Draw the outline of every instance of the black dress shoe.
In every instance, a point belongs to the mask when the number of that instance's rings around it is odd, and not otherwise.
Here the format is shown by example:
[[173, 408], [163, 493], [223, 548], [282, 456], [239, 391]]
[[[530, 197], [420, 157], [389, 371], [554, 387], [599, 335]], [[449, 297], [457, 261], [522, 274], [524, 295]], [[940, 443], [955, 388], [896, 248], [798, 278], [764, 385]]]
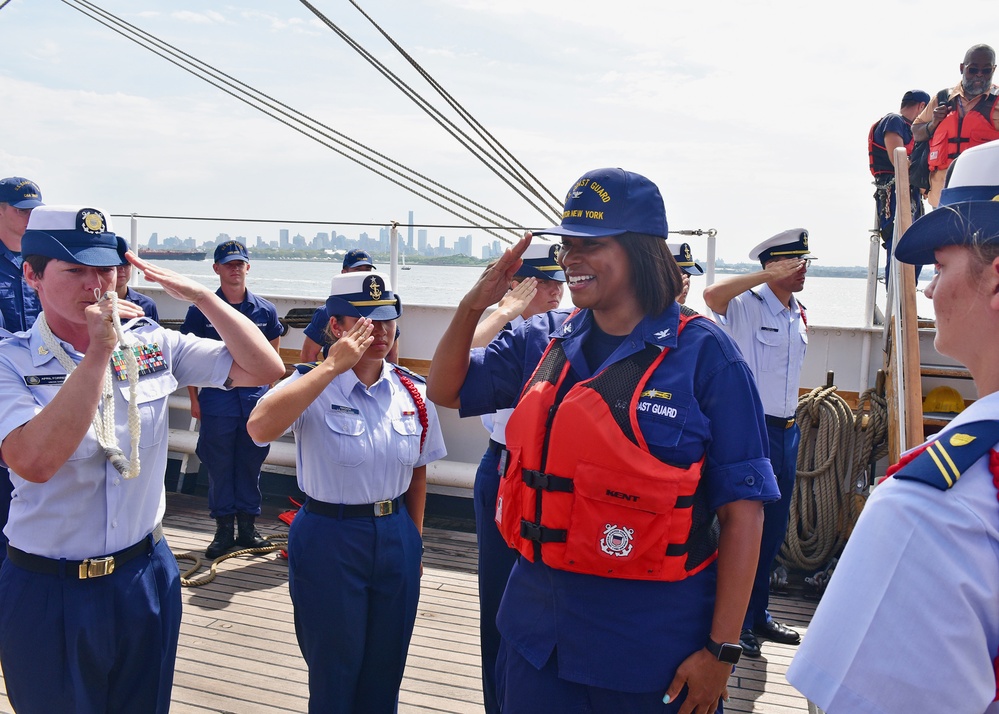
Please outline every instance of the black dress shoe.
[[740, 635], [740, 644], [743, 650], [743, 654], [748, 657], [757, 658], [761, 656], [761, 646], [759, 641], [751, 629], [743, 629]]
[[800, 634], [785, 625], [774, 620], [772, 620], [763, 625], [758, 625], [753, 628], [753, 632], [756, 636], [765, 638], [769, 640], [783, 644], [796, 645], [800, 643]]

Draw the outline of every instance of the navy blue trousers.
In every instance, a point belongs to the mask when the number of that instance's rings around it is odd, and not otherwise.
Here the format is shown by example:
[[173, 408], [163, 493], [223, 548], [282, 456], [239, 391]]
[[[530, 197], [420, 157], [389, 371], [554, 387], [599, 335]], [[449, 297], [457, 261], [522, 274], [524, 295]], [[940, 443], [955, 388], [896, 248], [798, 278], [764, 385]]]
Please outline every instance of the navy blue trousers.
[[246, 429], [248, 417], [203, 415], [201, 422], [196, 453], [208, 470], [209, 476], [208, 503], [211, 517], [216, 518], [241, 513], [259, 515], [261, 511], [261, 495], [259, 484], [261, 466], [269, 451], [269, 445], [261, 447], [256, 445], [249, 436]]
[[499, 714], [496, 692], [496, 667], [497, 655], [500, 645], [500, 636], [496, 623], [496, 617], [509, 575], [518, 556], [517, 551], [510, 548], [500, 534], [495, 521], [495, 512], [500, 478], [499, 465], [501, 450], [496, 442], [491, 442], [479, 464], [474, 483], [474, 500], [478, 553], [478, 585], [480, 609], [480, 643], [484, 705], [487, 714]]
[[789, 514], [795, 481], [797, 456], [800, 439], [800, 430], [797, 424], [788, 429], [778, 425], [774, 426], [767, 424], [770, 458], [781, 495], [778, 501], [764, 505], [764, 521], [759, 561], [744, 625], [745, 630], [764, 625], [772, 619], [768, 611], [770, 573], [773, 562], [779, 552], [787, 531]]
[[[504, 714], [617, 714], [676, 714], [686, 699], [687, 689], [683, 689], [676, 700], [667, 705], [661, 702], [666, 690], [642, 693], [623, 692], [585, 685], [558, 678], [557, 649], [539, 671], [504, 640], [499, 653], [498, 683], [501, 706]], [[608, 653], [608, 667], [627, 666], [616, 656], [622, 653]], [[720, 700], [716, 714], [724, 712]]]
[[165, 713], [169, 710], [181, 617], [180, 581], [177, 563], [164, 538], [150, 548], [151, 553], [133, 558], [105, 577], [83, 580], [26, 571], [7, 560], [0, 570], [0, 660], [11, 705], [20, 714], [50, 714], [70, 711], [79, 714], [104, 714]]
[[298, 512], [289, 530], [289, 585], [298, 642], [309, 671], [309, 714], [389, 714], [395, 711], [419, 601], [422, 538], [405, 508], [390, 516], [339, 519], [310, 513], [304, 508]]

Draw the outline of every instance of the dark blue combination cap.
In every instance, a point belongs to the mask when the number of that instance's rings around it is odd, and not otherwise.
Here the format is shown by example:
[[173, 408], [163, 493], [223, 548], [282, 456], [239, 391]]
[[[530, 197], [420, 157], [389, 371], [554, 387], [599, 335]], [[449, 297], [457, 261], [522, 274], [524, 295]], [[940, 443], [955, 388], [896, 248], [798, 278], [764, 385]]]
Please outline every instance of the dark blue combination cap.
[[342, 266], [342, 270], [349, 270], [364, 266], [369, 266], [374, 267], [370, 254], [366, 251], [362, 249], [352, 249], [345, 254]]
[[393, 293], [386, 276], [374, 271], [343, 273], [334, 276], [331, 282], [331, 293], [326, 302], [327, 316], [341, 316], [364, 317], [380, 321], [396, 319], [402, 314], [401, 299]]
[[537, 241], [529, 245], [522, 256], [523, 263], [514, 276], [523, 278], [531, 277], [562, 282], [566, 281], [564, 270], [558, 261], [558, 253], [561, 245], [541, 241]]
[[21, 209], [33, 209], [43, 205], [41, 192], [37, 184], [25, 178], [19, 177], [9, 177], [0, 180], [0, 201]]
[[91, 207], [69, 206], [43, 206], [33, 209], [21, 242], [21, 255], [25, 257], [32, 255], [43, 256], [68, 262], [95, 267], [117, 266], [125, 262], [126, 242], [112, 231], [105, 212]]
[[609, 237], [631, 232], [666, 238], [668, 233], [667, 221], [662, 197], [656, 185], [643, 176], [617, 168], [604, 168], [588, 172], [581, 177], [568, 192], [565, 202], [561, 225], [533, 232], [540, 235], [548, 234], [572, 237]]
[[215, 248], [214, 255], [214, 262], [218, 264], [224, 264], [235, 260], [239, 260], [250, 263], [248, 252], [246, 246], [239, 241], [233, 240], [229, 240], [220, 244]]
[[902, 236], [895, 250], [895, 255], [900, 261], [916, 265], [926, 265], [935, 263], [934, 250], [950, 245], [987, 245], [999, 242], [999, 142], [988, 142], [963, 151], [952, 164], [945, 187], [941, 193], [938, 207], [915, 221]]
[[689, 275], [699, 276], [704, 274], [703, 268], [693, 259], [691, 248], [687, 242], [681, 243], [669, 243], [667, 244], [674, 259], [682, 271]]

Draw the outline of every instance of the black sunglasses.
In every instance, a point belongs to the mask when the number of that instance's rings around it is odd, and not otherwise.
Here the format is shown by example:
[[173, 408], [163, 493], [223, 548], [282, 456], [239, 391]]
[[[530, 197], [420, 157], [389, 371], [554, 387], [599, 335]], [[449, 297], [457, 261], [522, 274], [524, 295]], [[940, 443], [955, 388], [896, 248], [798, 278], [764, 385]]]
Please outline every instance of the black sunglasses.
[[968, 66], [970, 67], [965, 67], [965, 72], [972, 76], [983, 75], [987, 75], [992, 74], [995, 69], [995, 66], [989, 66], [982, 68], [972, 67]]

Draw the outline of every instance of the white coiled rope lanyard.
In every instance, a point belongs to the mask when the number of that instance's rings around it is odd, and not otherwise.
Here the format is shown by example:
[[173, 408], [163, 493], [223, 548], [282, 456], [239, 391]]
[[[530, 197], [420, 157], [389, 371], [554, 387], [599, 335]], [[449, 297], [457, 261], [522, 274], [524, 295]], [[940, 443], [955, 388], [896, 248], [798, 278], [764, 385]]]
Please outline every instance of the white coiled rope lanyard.
[[[136, 395], [139, 372], [138, 361], [133, 348], [134, 338], [125, 335], [120, 320], [117, 303], [118, 297], [114, 291], [105, 292], [101, 298], [96, 288], [95, 295], [100, 300], [110, 300], [112, 304], [112, 319], [120, 350], [124, 359], [129, 387], [128, 410], [128, 423], [131, 442], [131, 456], [126, 460], [123, 450], [118, 446], [115, 429], [114, 371], [110, 360], [106, 368], [100, 404], [93, 417], [93, 426], [97, 439], [109, 461], [125, 479], [135, 478], [140, 472], [139, 443], [141, 428]], [[76, 369], [76, 365], [50, 330], [43, 311], [36, 320], [44, 345], [53, 354], [69, 375]]]

